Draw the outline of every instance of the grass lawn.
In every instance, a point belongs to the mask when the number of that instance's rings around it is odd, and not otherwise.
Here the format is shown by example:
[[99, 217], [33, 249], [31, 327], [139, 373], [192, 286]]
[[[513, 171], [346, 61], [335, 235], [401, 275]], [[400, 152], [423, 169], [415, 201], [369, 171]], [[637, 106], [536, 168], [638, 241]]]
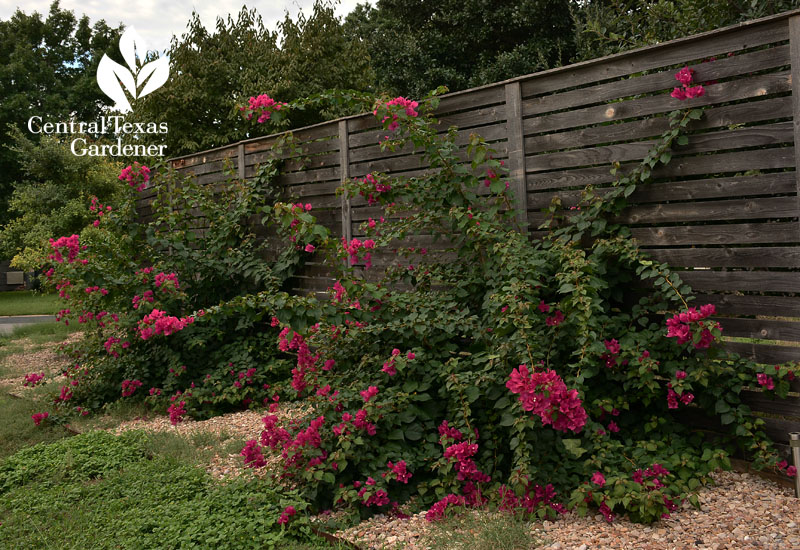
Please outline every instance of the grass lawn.
[[58, 303], [59, 297], [55, 294], [43, 294], [30, 291], [13, 291], [9, 292], [0, 292], [0, 316], [55, 314], [59, 309]]

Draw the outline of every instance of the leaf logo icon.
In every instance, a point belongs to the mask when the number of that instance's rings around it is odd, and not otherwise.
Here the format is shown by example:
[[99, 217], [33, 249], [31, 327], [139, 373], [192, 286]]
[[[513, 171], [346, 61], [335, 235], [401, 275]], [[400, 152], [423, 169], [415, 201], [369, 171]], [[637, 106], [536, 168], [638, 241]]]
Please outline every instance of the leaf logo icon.
[[104, 55], [98, 65], [97, 80], [100, 89], [115, 102], [114, 109], [125, 113], [132, 109], [128, 96], [134, 99], [140, 98], [160, 88], [167, 80], [169, 76], [169, 59], [165, 57], [156, 59], [139, 67], [139, 60], [143, 63], [146, 57], [147, 49], [144, 41], [133, 27], [129, 27], [120, 38], [119, 47], [127, 68]]

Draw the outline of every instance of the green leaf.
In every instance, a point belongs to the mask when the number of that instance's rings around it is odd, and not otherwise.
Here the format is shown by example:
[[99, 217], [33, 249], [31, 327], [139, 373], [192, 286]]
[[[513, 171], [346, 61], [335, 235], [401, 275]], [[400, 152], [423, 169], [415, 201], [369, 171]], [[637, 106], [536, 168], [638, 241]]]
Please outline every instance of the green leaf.
[[410, 441], [416, 441], [420, 440], [423, 436], [423, 427], [419, 424], [413, 424], [406, 428], [404, 434], [406, 439]]
[[569, 453], [570, 452], [574, 457], [579, 457], [587, 451], [580, 446], [582, 440], [578, 439], [562, 439], [562, 442]]

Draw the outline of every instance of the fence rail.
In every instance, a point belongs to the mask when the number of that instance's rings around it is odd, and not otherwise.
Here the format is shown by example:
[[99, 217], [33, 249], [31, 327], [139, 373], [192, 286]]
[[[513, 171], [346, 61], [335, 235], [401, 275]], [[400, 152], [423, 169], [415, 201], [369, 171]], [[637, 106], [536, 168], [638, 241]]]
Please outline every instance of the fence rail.
[[[716, 304], [730, 349], [766, 364], [800, 359], [800, 216], [797, 167], [800, 149], [800, 10], [620, 54], [580, 63], [444, 96], [437, 112], [442, 131], [454, 124], [463, 145], [474, 131], [491, 143], [506, 163], [516, 199], [518, 224], [534, 239], [541, 237], [542, 210], [557, 195], [566, 207], [576, 204], [583, 186], [611, 184], [610, 163], [619, 161], [623, 168], [637, 164], [668, 125], [666, 114], [683, 105], [668, 93], [676, 85], [675, 70], [686, 65], [695, 70], [695, 81], [704, 85], [706, 93], [691, 104], [706, 107], [703, 118], [691, 124], [689, 145], [675, 148], [672, 162], [655, 170], [653, 183], [636, 190], [618, 221], [628, 224], [642, 248], [655, 258], [669, 262], [700, 295], [699, 300]], [[292, 132], [309, 161], [287, 157], [280, 181], [286, 195], [312, 204], [317, 218], [337, 236], [361, 236], [360, 223], [377, 212], [361, 198], [342, 199], [334, 194], [342, 181], [376, 171], [406, 177], [426, 170], [421, 155], [407, 148], [396, 152], [382, 151], [377, 142], [383, 134], [371, 113], [318, 124]], [[225, 181], [224, 164], [231, 163], [239, 177], [251, 178], [279, 136], [274, 134], [171, 160], [172, 166], [206, 184]], [[788, 429], [800, 431], [800, 397], [777, 403], [757, 391], [744, 396], [755, 410], [785, 417], [768, 419], [770, 434], [780, 442]], [[322, 291], [332, 285], [326, 265], [311, 265], [296, 280], [296, 292]], [[388, 255], [374, 260], [377, 266], [394, 260]]]

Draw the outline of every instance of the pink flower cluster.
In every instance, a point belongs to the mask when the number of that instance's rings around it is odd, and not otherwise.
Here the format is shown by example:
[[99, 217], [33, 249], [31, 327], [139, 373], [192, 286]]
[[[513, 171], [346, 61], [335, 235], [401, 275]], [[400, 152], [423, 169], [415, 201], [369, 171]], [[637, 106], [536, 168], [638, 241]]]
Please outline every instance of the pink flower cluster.
[[175, 290], [178, 290], [180, 287], [178, 282], [177, 273], [172, 273], [166, 274], [160, 271], [155, 277], [155, 284], [156, 288], [160, 288], [165, 282], [170, 281]]
[[244, 457], [244, 465], [247, 467], [257, 469], [266, 465], [266, 461], [262, 453], [261, 448], [256, 440], [248, 440], [245, 446], [239, 454]]
[[139, 323], [137, 329], [142, 339], [146, 340], [150, 338], [154, 335], [162, 334], [166, 336], [173, 334], [183, 329], [194, 322], [194, 318], [191, 316], [180, 318], [173, 316], [168, 316], [165, 311], [155, 309], [143, 318]]
[[675, 78], [682, 84], [682, 87], [676, 87], [670, 95], [674, 98], [682, 101], [687, 99], [691, 99], [703, 96], [705, 91], [703, 85], [691, 86], [695, 70], [685, 67], [675, 74]]
[[[650, 491], [661, 489], [667, 486], [663, 481], [671, 473], [660, 464], [654, 463], [651, 467], [644, 470], [638, 469], [632, 474], [633, 481], [645, 487]], [[663, 499], [664, 504], [669, 512], [677, 510], [678, 506], [664, 494]], [[661, 517], [669, 517], [669, 514], [665, 514]]]
[[587, 414], [583, 407], [578, 395], [578, 391], [574, 389], [569, 390], [556, 372], [552, 370], [530, 372], [524, 364], [513, 370], [505, 386], [513, 393], [518, 394], [523, 409], [541, 417], [543, 425], [551, 424], [555, 430], [578, 432], [582, 430], [587, 420]]
[[44, 372], [40, 373], [30, 373], [25, 375], [25, 381], [22, 386], [27, 386], [31, 387], [35, 386], [42, 381], [45, 377]]
[[758, 373], [757, 378], [758, 384], [768, 390], [773, 390], [775, 386], [773, 378], [764, 373]]
[[616, 358], [619, 354], [621, 350], [619, 343], [615, 338], [609, 341], [604, 339], [604, 344], [607, 352], [601, 355], [601, 359], [605, 360], [605, 367], [610, 368], [615, 367], [617, 363]]
[[[47, 258], [58, 263], [64, 263], [64, 259], [62, 255], [62, 252], [65, 248], [67, 255], [66, 263], [73, 263], [76, 259], [81, 249], [79, 241], [79, 237], [76, 233], [69, 237], [61, 237], [57, 240], [51, 239], [49, 240], [51, 248], [55, 251]], [[82, 263], [86, 263], [86, 260], [82, 260]]]
[[779, 462], [778, 461], [777, 465], [778, 470], [784, 473], [789, 477], [795, 477], [797, 474], [797, 468], [794, 466], [788, 466], [787, 460], [783, 460]]
[[[368, 239], [363, 242], [357, 238], [354, 238], [348, 242], [345, 237], [342, 237], [342, 245], [349, 256], [351, 265], [357, 264], [359, 261], [360, 250], [368, 251], [374, 249], [375, 243], [373, 239]], [[371, 252], [366, 252], [364, 256], [365, 268], [370, 268], [372, 264], [371, 261]]]
[[666, 321], [666, 325], [668, 329], [667, 338], [676, 337], [679, 345], [684, 344], [692, 340], [692, 325], [697, 324], [702, 330], [700, 340], [693, 346], [698, 349], [704, 349], [709, 347], [714, 340], [714, 337], [709, 328], [716, 326], [721, 330], [718, 324], [711, 322], [707, 325], [701, 320], [717, 313], [714, 304], [707, 304], [700, 307], [699, 311], [693, 307], [684, 312], [675, 315]]
[[690, 392], [684, 392], [680, 395], [675, 392], [672, 388], [672, 383], [667, 384], [668, 389], [667, 398], [668, 408], [673, 409], [678, 408], [678, 403], [679, 401], [685, 405], [690, 404], [694, 399], [694, 395]]
[[49, 417], [49, 412], [44, 412], [40, 413], [36, 413], [31, 416], [32, 419], [35, 425], [38, 426], [40, 425], [42, 421]]
[[142, 382], [138, 380], [126, 380], [128, 379], [122, 381], [121, 385], [122, 389], [122, 397], [128, 397], [134, 394], [138, 388], [142, 386]]
[[247, 120], [251, 120], [254, 114], [258, 113], [257, 123], [263, 123], [270, 119], [272, 113], [288, 106], [288, 103], [277, 102], [266, 94], [261, 95], [249, 98], [249, 103], [247, 107], [244, 106], [240, 107], [240, 111], [247, 111], [248, 115], [246, 116]]
[[[411, 473], [407, 471], [407, 466], [406, 461], [402, 460], [393, 464], [391, 460], [387, 462], [387, 466], [392, 474], [396, 475], [395, 479], [401, 483], [407, 484], [409, 479], [413, 476]], [[390, 473], [388, 472], [383, 474], [383, 477], [385, 477]]]
[[[310, 349], [304, 338], [298, 333], [291, 331], [290, 327], [284, 327], [279, 334], [279, 350], [284, 351], [297, 350], [297, 367], [292, 370], [292, 380], [291, 384], [294, 390], [299, 394], [307, 387], [315, 383], [315, 378], [311, 380], [306, 377], [313, 375], [318, 371], [316, 365], [320, 356], [311, 354]], [[289, 339], [290, 332], [293, 336]]]
[[[545, 320], [546, 326], [557, 326], [561, 324], [565, 319], [564, 313], [559, 310], [555, 310], [554, 314], [552, 316], [548, 316]], [[548, 313], [550, 310], [550, 306], [543, 301], [540, 301], [538, 308], [542, 313]]]
[[137, 295], [133, 296], [132, 303], [133, 309], [138, 309], [142, 302], [146, 302], [153, 303], [154, 301], [154, 294], [152, 290], [146, 290], [141, 297]]
[[459, 506], [464, 507], [466, 503], [463, 496], [453, 494], [449, 494], [444, 498], [434, 504], [426, 513], [425, 517], [427, 522], [432, 522], [440, 520], [444, 518], [448, 507]]
[[455, 428], [449, 426], [448, 421], [444, 420], [440, 425], [438, 429], [440, 436], [440, 444], [444, 442], [451, 439], [454, 441], [459, 441], [464, 437], [461, 431]]
[[127, 181], [128, 185], [135, 188], [138, 191], [145, 189], [146, 185], [150, 178], [150, 170], [147, 166], [141, 165], [137, 162], [133, 166], [129, 166], [123, 169], [120, 174], [118, 179], [121, 181]]
[[175, 405], [174, 401], [168, 408], [167, 411], [169, 414], [170, 423], [173, 425], [176, 425], [182, 421], [186, 413], [185, 405], [186, 405], [185, 401], [181, 401]]
[[378, 181], [373, 174], [367, 174], [363, 180], [355, 180], [368, 187], [368, 191], [363, 190], [359, 191], [360, 196], [365, 197], [370, 206], [377, 204], [378, 201], [376, 195], [383, 193], [389, 192], [391, 188], [390, 184]]
[[560, 514], [564, 514], [568, 511], [564, 505], [554, 501], [557, 494], [552, 484], [548, 484], [543, 487], [537, 484], [532, 487], [526, 483], [524, 494], [518, 497], [510, 488], [505, 485], [501, 485], [499, 489], [501, 500], [499, 508], [504, 511], [514, 513], [519, 509], [523, 510], [528, 514], [533, 514], [540, 504], [544, 506], [549, 507]]
[[[59, 396], [55, 398], [55, 402], [66, 402], [72, 398], [73, 394], [69, 386], [65, 386], [67, 385], [61, 387]], [[77, 384], [77, 380], [73, 380], [72, 383], [73, 385]]]
[[380, 392], [376, 386], [369, 386], [367, 390], [360, 391], [360, 394], [365, 403], [370, 402], [371, 398], [376, 396]]
[[[410, 100], [400, 96], [387, 102], [385, 106], [396, 106], [404, 108], [406, 116], [411, 117], [417, 117], [419, 113], [415, 110], [419, 105], [417, 101]], [[391, 122], [387, 127], [388, 131], [393, 131], [397, 129], [399, 125], [398, 119], [398, 115], [394, 113], [391, 113]], [[381, 123], [385, 124], [390, 117], [389, 114], [382, 119]], [[377, 115], [378, 108], [376, 107], [373, 113]]]
[[[451, 461], [456, 461], [457, 479], [461, 481], [480, 483], [487, 483], [491, 481], [491, 477], [477, 469], [475, 462], [471, 457], [477, 453], [478, 448], [477, 444], [466, 441], [449, 446], [444, 453], [444, 457]], [[470, 488], [465, 487], [465, 492], [472, 493]]]
[[284, 524], [288, 523], [289, 519], [296, 514], [296, 509], [292, 506], [287, 506], [281, 514], [278, 520], [277, 524]]

